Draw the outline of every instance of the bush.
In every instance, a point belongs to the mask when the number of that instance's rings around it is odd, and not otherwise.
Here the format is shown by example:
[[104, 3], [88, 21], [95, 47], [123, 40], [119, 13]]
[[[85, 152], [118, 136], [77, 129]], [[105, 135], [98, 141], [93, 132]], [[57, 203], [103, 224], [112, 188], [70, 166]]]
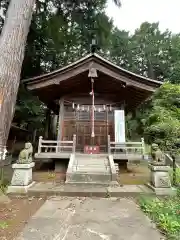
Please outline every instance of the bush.
[[179, 240], [180, 238], [180, 198], [178, 197], [167, 198], [163, 199], [153, 198], [145, 198], [145, 197], [140, 199], [139, 203], [141, 208], [156, 224], [159, 229], [167, 236], [169, 240]]
[[[180, 168], [176, 168], [176, 182], [179, 187], [180, 185]], [[173, 181], [173, 169], [171, 169], [170, 172], [171, 184]]]

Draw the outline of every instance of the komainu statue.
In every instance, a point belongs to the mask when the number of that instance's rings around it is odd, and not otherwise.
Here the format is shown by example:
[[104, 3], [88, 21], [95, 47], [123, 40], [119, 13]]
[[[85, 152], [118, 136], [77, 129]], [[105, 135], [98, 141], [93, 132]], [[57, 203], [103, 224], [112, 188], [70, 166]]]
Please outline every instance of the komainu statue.
[[165, 162], [165, 156], [164, 154], [160, 149], [158, 145], [158, 144], [153, 143], [151, 147], [151, 148], [152, 164], [159, 165], [166, 165]]
[[30, 142], [26, 142], [28, 143], [25, 143], [25, 148], [20, 152], [17, 163], [20, 164], [22, 164], [31, 163], [32, 161], [33, 147], [31, 143]]

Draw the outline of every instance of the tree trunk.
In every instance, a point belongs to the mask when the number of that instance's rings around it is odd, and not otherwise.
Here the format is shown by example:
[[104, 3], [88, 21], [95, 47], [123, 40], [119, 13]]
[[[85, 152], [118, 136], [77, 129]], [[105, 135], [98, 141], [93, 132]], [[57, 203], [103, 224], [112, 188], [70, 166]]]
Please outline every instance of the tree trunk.
[[32, 17], [33, 9], [36, 0], [11, 0], [9, 6], [7, 13], [5, 22], [0, 38], [0, 146], [2, 147], [6, 146], [6, 144], [11, 124], [14, 114], [16, 99], [19, 86], [21, 69], [24, 57], [24, 53], [26, 42], [27, 37]]

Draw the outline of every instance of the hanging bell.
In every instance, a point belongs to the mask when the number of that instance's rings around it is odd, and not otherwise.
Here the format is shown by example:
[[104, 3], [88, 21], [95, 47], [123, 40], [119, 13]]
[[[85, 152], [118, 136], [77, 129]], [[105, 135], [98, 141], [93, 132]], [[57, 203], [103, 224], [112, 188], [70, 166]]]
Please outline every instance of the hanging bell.
[[90, 68], [92, 69], [89, 69], [89, 72], [88, 77], [91, 78], [97, 78], [98, 77], [97, 72], [98, 71], [94, 68]]

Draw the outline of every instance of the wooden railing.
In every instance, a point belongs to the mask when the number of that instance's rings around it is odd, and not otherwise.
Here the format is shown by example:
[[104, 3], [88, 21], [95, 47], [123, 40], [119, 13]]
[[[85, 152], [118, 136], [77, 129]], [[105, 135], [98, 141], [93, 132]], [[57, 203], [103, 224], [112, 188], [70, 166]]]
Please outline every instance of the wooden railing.
[[139, 154], [143, 156], [145, 155], [145, 149], [144, 138], [141, 138], [141, 142], [126, 142], [122, 143], [118, 142], [114, 142], [110, 141], [110, 135], [108, 135], [108, 153], [109, 155], [114, 154]]
[[73, 135], [73, 140], [71, 141], [63, 141], [47, 140], [43, 140], [43, 136], [39, 137], [38, 154], [43, 153], [53, 153], [68, 152], [75, 153], [76, 151], [76, 135]]

